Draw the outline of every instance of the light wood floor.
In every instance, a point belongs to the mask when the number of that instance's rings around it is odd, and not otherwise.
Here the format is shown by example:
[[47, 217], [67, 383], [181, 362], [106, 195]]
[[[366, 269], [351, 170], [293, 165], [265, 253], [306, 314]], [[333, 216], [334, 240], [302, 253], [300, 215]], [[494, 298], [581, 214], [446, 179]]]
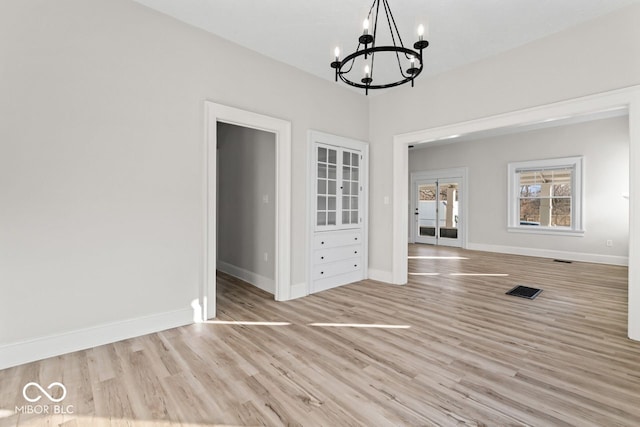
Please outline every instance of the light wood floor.
[[[284, 324], [200, 324], [171, 330], [0, 371], [0, 425], [186, 425], [197, 426], [232, 425], [380, 426], [391, 425], [429, 425], [640, 426], [640, 344], [626, 339], [627, 268], [580, 263], [564, 264], [542, 259], [412, 245], [410, 255], [436, 258], [410, 260], [410, 272], [434, 275], [411, 275], [408, 286], [391, 286], [369, 280], [293, 301], [276, 304], [266, 293], [227, 276], [219, 276], [219, 320], [235, 322], [280, 322]], [[65, 404], [74, 404], [75, 415], [43, 417], [7, 415], [24, 402], [21, 395], [22, 386], [29, 381], [61, 381], [69, 388]], [[531, 301], [503, 294], [517, 283], [544, 288], [541, 296]], [[464, 275], [457, 274], [498, 274], [502, 276]]]

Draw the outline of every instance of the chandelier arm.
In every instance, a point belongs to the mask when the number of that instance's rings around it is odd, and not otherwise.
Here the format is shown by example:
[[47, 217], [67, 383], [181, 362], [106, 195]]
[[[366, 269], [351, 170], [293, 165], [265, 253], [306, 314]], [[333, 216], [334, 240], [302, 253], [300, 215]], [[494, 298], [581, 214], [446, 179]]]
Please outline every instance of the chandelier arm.
[[[389, 14], [387, 18], [391, 17], [391, 21], [389, 22], [392, 22], [399, 40], [401, 47], [404, 47], [404, 45], [394, 17], [388, 4], [387, 0], [384, 0], [389, 10]], [[409, 55], [405, 54], [406, 59], [410, 59]], [[393, 32], [390, 27], [390, 30], [393, 38]], [[395, 41], [394, 44], [395, 46]]]
[[[373, 35], [372, 48], [376, 47], [377, 36], [377, 32], [379, 13], [380, 0], [374, 0], [372, 7], [376, 4], [375, 18], [373, 30], [374, 34]], [[373, 79], [374, 75], [374, 67], [375, 55], [374, 57], [375, 50], [371, 54], [370, 78]], [[366, 54], [365, 57], [366, 60]]]
[[378, 22], [379, 12], [380, 0], [374, 0], [374, 4], [378, 3], [377, 4], [375, 17], [374, 26], [374, 35], [373, 33], [374, 38], [372, 43], [372, 47], [375, 47], [376, 45], [377, 28]]
[[[394, 32], [392, 27], [392, 22], [393, 16], [390, 10], [387, 0], [383, 0], [383, 4], [391, 37], [392, 41], [394, 47], [397, 47]], [[404, 78], [408, 77], [404, 72], [400, 60], [400, 55], [398, 50], [395, 53], [400, 73]], [[402, 43], [401, 38], [394, 20], [393, 25], [395, 27], [401, 47], [404, 47]], [[405, 55], [408, 59], [408, 56], [405, 52]], [[390, 16], [391, 14], [391, 20]]]

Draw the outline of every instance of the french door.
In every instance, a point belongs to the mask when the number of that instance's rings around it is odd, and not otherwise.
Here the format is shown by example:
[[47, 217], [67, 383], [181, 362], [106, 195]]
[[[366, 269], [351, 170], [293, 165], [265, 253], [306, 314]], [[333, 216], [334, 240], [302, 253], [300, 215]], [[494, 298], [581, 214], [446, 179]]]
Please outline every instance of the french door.
[[437, 178], [435, 179], [416, 179], [413, 186], [415, 242], [429, 244], [462, 247], [462, 237], [460, 231], [462, 210], [460, 208], [461, 194], [461, 178]]

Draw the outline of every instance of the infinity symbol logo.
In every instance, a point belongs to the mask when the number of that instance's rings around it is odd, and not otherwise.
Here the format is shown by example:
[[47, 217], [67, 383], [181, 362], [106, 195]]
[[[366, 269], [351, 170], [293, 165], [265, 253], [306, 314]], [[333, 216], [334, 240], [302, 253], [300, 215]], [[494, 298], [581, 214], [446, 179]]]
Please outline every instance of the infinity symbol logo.
[[[61, 401], [65, 399], [67, 392], [66, 387], [62, 383], [58, 382], [54, 382], [50, 384], [47, 388], [49, 390], [56, 386], [62, 388], [62, 396], [56, 399], [50, 394], [39, 384], [35, 382], [30, 382], [25, 385], [23, 389], [23, 397], [28, 401], [33, 403], [39, 401], [42, 397], [42, 395], [46, 396], [49, 400], [56, 403]], [[37, 388], [41, 394], [34, 398], [30, 398], [27, 394], [27, 390], [33, 387]]]

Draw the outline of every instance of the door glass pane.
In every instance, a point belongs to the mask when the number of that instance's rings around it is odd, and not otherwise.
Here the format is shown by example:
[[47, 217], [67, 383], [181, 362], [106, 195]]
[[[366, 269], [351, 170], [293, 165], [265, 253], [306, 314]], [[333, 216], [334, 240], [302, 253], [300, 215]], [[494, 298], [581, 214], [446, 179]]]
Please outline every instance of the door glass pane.
[[348, 211], [344, 211], [343, 209], [342, 218], [342, 223], [345, 224], [349, 224], [350, 220], [350, 215]]
[[357, 224], [358, 222], [358, 212], [356, 211], [351, 211], [351, 224]]
[[319, 147], [318, 150], [318, 162], [326, 162], [327, 160], [327, 149], [325, 148]]
[[350, 209], [350, 197], [348, 196], [343, 196], [342, 199], [342, 206], [343, 210], [346, 209]]
[[327, 176], [327, 165], [325, 164], [318, 164], [318, 178], [326, 178]]
[[318, 196], [317, 199], [317, 209], [320, 210], [326, 210], [326, 197], [322, 196]]
[[318, 194], [326, 194], [327, 192], [327, 181], [322, 179], [319, 179], [318, 182], [318, 188], [317, 190]]
[[336, 212], [329, 212], [328, 214], [327, 221], [327, 225], [336, 225]]
[[326, 225], [326, 213], [324, 212], [318, 212], [317, 215], [317, 224], [318, 226], [322, 226]]
[[439, 221], [439, 237], [446, 238], [457, 239], [458, 235], [459, 196], [459, 185], [454, 182], [439, 182], [439, 192], [438, 197], [439, 201], [438, 205]]
[[350, 157], [351, 159], [350, 154], [348, 151], [344, 151], [343, 154], [343, 165], [347, 165], [347, 166], [351, 164]]
[[352, 153], [352, 160], [351, 164], [356, 167], [359, 165], [359, 158], [358, 154], [354, 153]]
[[328, 178], [331, 179], [335, 180], [336, 178], [336, 166], [334, 165], [328, 165]]
[[351, 179], [351, 169], [348, 167], [344, 166], [343, 169], [343, 179], [347, 180]]
[[335, 211], [336, 209], [336, 197], [332, 196], [329, 196], [328, 199], [328, 210], [331, 211]]
[[423, 184], [418, 187], [418, 217], [419, 235], [424, 236], [435, 237], [436, 233], [436, 197], [437, 187], [435, 183], [431, 184]]
[[328, 149], [328, 163], [333, 164], [337, 164], [337, 152], [336, 150]]

